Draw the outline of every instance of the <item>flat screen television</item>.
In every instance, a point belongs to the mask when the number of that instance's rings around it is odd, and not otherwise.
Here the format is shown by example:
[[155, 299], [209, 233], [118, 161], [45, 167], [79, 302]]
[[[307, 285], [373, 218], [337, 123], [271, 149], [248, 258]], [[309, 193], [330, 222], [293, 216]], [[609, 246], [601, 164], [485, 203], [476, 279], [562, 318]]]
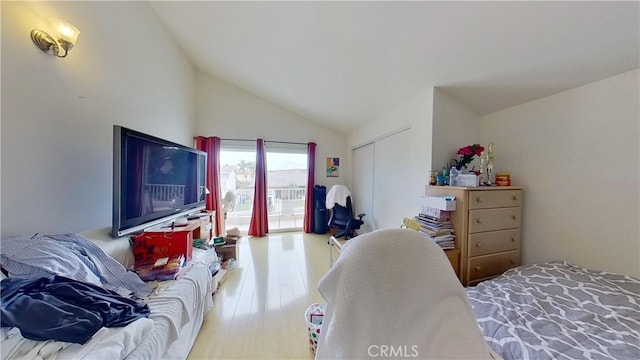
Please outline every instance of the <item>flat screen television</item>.
[[205, 208], [206, 153], [201, 151], [116, 125], [113, 129], [113, 219], [112, 236], [117, 237], [141, 231], [149, 227], [181, 217]]

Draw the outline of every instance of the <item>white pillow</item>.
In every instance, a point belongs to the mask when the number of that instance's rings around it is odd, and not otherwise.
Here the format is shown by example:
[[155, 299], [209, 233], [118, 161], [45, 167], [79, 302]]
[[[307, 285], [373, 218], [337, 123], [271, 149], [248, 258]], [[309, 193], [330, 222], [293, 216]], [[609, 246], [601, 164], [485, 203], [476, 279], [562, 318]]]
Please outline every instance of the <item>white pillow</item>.
[[108, 228], [104, 228], [98, 230], [86, 232], [81, 234], [99, 247], [100, 249], [123, 265], [127, 269], [131, 269], [135, 263], [133, 251], [128, 236], [117, 238], [112, 238]]

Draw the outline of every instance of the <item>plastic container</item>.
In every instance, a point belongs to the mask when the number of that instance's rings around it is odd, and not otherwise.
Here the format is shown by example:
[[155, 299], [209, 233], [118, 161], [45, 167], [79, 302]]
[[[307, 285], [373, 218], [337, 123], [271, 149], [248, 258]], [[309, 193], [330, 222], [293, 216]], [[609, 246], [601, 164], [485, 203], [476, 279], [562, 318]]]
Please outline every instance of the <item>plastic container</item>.
[[495, 182], [497, 186], [511, 186], [511, 182], [510, 173], [508, 172], [497, 172], [496, 175]]
[[449, 185], [452, 186], [457, 186], [457, 180], [458, 176], [461, 172], [462, 171], [458, 170], [454, 165], [450, 170], [449, 175]]
[[315, 354], [317, 347], [318, 340], [320, 335], [323, 319], [326, 308], [326, 304], [313, 303], [315, 304], [310, 305], [305, 312], [305, 318], [307, 325], [309, 337], [309, 347], [311, 351]]

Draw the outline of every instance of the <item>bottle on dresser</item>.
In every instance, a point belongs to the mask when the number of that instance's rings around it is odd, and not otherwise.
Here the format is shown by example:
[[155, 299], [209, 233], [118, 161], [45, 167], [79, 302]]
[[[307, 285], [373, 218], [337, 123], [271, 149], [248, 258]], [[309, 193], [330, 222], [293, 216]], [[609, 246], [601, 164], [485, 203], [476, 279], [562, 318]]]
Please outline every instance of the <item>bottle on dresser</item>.
[[452, 186], [457, 186], [457, 179], [458, 175], [460, 172], [454, 165], [449, 172], [449, 185]]

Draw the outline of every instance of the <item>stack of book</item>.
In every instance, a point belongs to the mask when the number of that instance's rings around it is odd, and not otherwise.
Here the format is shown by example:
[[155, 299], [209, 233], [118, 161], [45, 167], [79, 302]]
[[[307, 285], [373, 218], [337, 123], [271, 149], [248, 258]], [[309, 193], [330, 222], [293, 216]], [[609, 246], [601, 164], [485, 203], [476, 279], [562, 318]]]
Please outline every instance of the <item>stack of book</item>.
[[191, 262], [187, 263], [186, 264], [184, 255], [175, 255], [173, 256], [165, 257], [143, 262], [136, 262], [134, 270], [143, 281], [151, 281], [156, 280], [160, 281], [167, 280], [176, 280], [190, 268], [192, 264]]
[[454, 229], [449, 217], [449, 211], [445, 211], [437, 209], [422, 207], [422, 212], [415, 216], [413, 220], [418, 224], [413, 226], [411, 226], [423, 236], [439, 245], [443, 249], [455, 249], [455, 238]]

